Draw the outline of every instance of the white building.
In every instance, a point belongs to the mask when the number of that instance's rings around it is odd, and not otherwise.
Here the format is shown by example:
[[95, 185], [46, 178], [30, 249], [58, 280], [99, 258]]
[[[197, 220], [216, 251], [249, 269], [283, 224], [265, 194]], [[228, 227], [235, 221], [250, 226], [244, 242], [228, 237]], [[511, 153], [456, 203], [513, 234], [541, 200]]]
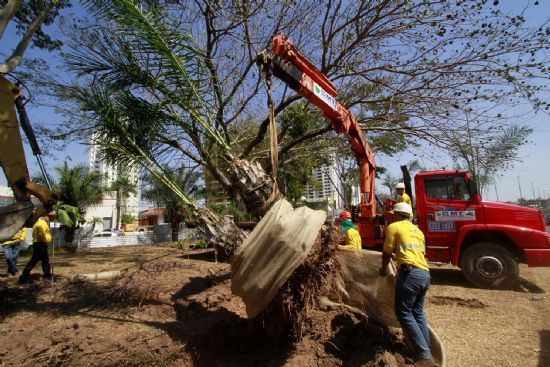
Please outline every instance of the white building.
[[[90, 171], [98, 172], [103, 178], [103, 186], [110, 186], [119, 176], [127, 176], [130, 182], [134, 184], [137, 190], [139, 186], [139, 179], [137, 169], [130, 169], [127, 167], [111, 165], [105, 162], [100, 158], [97, 146], [92, 144], [89, 149], [88, 163]], [[108, 192], [105, 196], [101, 205], [94, 207], [88, 209], [86, 213], [86, 220], [90, 221], [94, 218], [100, 218], [103, 225], [103, 229], [110, 228], [114, 228], [117, 215], [116, 200], [116, 192]], [[126, 213], [131, 214], [134, 218], [138, 219], [138, 195], [130, 194], [130, 197], [122, 204], [121, 213]]]
[[304, 195], [304, 199], [308, 202], [326, 202], [327, 204], [326, 210], [330, 212], [342, 207], [343, 205], [342, 200], [338, 192], [341, 185], [334, 165], [324, 165], [314, 169], [312, 173], [313, 177], [319, 182], [319, 186], [315, 185], [306, 184]]

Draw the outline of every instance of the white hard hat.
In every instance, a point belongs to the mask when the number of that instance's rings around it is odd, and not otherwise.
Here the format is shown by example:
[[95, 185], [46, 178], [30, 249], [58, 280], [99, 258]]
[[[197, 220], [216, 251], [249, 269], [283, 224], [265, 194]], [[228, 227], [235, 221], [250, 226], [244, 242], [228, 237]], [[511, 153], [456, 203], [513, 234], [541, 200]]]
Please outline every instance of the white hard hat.
[[412, 214], [412, 207], [408, 204], [404, 202], [400, 202], [395, 204], [393, 209], [392, 212], [397, 212], [405, 214], [408, 214], [410, 217]]
[[401, 182], [397, 184], [395, 188], [398, 189], [405, 189], [405, 187], [404, 183]]

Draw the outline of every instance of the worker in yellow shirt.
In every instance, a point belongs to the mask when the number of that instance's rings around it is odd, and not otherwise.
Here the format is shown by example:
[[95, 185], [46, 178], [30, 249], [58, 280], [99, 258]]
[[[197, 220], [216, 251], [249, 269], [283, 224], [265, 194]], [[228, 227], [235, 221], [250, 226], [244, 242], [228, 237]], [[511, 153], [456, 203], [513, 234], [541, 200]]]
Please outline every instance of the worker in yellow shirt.
[[21, 247], [22, 242], [25, 240], [27, 232], [27, 228], [23, 227], [10, 239], [2, 243], [2, 248], [7, 264], [8, 269], [7, 276], [9, 278], [13, 278], [18, 276], [17, 261]]
[[343, 245], [339, 245], [338, 248], [343, 249], [354, 249], [361, 250], [361, 238], [359, 233], [356, 227], [353, 223], [351, 219], [351, 214], [345, 209], [339, 216], [340, 223], [342, 232], [344, 234]]
[[37, 263], [41, 262], [44, 279], [51, 279], [51, 270], [48, 253], [48, 246], [52, 239], [49, 227], [49, 220], [48, 216], [43, 216], [34, 224], [32, 233], [33, 239], [33, 250], [31, 258], [25, 267], [19, 279], [20, 283], [27, 283], [32, 270]]
[[380, 275], [385, 276], [388, 263], [394, 253], [397, 261], [398, 275], [396, 282], [395, 301], [395, 312], [405, 335], [410, 342], [417, 359], [414, 366], [432, 367], [437, 365], [432, 359], [428, 326], [423, 310], [425, 296], [430, 284], [430, 277], [428, 265], [425, 256], [425, 238], [423, 234], [409, 219], [412, 215], [412, 207], [403, 201], [395, 205], [393, 212], [394, 222], [387, 227], [385, 243], [383, 248], [382, 263], [380, 270]]
[[397, 197], [396, 199], [396, 203], [404, 202], [411, 206], [412, 206], [412, 202], [410, 196], [406, 193], [405, 192], [405, 187], [404, 183], [398, 183], [395, 188], [396, 190]]

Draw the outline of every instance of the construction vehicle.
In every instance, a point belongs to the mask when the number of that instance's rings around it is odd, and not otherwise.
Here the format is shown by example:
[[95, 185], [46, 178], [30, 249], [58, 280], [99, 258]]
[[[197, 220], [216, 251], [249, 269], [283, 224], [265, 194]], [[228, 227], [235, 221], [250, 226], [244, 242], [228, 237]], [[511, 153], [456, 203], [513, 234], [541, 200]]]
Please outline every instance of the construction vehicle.
[[[518, 263], [525, 263], [532, 267], [550, 266], [550, 234], [546, 232], [542, 214], [535, 209], [502, 203], [482, 201], [476, 187], [475, 181], [466, 170], [439, 170], [419, 173], [414, 177], [416, 198], [416, 220], [426, 238], [427, 256], [431, 262], [448, 263], [460, 267], [468, 280], [476, 286], [490, 288], [511, 286], [519, 280]], [[385, 228], [390, 219], [388, 213], [392, 206], [391, 202], [384, 204], [385, 214], [377, 214], [377, 202], [374, 188], [376, 167], [373, 154], [354, 115], [336, 100], [337, 94], [335, 85], [323, 74], [284, 36], [279, 35], [274, 38], [271, 50], [265, 49], [257, 56], [257, 63], [268, 78], [272, 75], [280, 79], [298, 93], [320, 109], [324, 117], [331, 121], [335, 132], [346, 134], [358, 162], [360, 177], [360, 204], [352, 209], [353, 219], [361, 235], [363, 248], [380, 250], [384, 242]], [[410, 182], [406, 183], [407, 193], [412, 197]]]
[[[24, 226], [31, 227], [39, 217], [48, 214], [57, 200], [57, 196], [51, 189], [41, 157], [41, 152], [31, 125], [26, 113], [23, 95], [19, 87], [0, 75], [0, 163], [6, 176], [8, 185], [12, 188], [16, 202], [0, 208], [0, 242], [9, 239]], [[48, 188], [31, 181], [29, 175], [19, 128], [20, 124], [26, 135], [33, 152], [36, 155]], [[32, 195], [40, 200], [41, 206], [35, 210], [34, 204], [30, 201]], [[16, 109], [19, 116], [19, 123], [16, 114]]]

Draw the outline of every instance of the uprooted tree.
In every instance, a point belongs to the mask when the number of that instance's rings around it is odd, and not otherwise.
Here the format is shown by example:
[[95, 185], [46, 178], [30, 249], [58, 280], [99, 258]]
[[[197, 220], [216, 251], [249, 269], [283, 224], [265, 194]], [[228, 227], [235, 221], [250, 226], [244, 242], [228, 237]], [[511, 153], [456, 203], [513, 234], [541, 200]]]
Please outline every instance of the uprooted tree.
[[[282, 33], [292, 38], [323, 72], [339, 86], [342, 101], [354, 111], [370, 139], [381, 136], [393, 137], [401, 145], [419, 138], [443, 148], [449, 146], [448, 131], [464, 130], [467, 114], [490, 123], [473, 127], [476, 139], [481, 142], [492, 138], [494, 131], [491, 127], [504, 121], [502, 112], [494, 107], [527, 99], [537, 109], [548, 109], [548, 103], [539, 96], [546, 92], [547, 24], [532, 30], [526, 26], [523, 10], [517, 15], [505, 14], [499, 6], [487, 1], [431, 1], [394, 2], [390, 1], [328, 2], [322, 7], [316, 2], [246, 2], [216, 3], [199, 1], [183, 4], [169, 2], [97, 1], [84, 2], [94, 19], [65, 26], [71, 48], [66, 54], [66, 66], [78, 76], [77, 83], [60, 87], [55, 81], [49, 84], [67, 99], [77, 103], [86, 114], [77, 130], [72, 123], [64, 133], [56, 133], [57, 138], [86, 127], [99, 132], [96, 141], [115, 157], [141, 163], [160, 174], [159, 164], [177, 158], [199, 164], [213, 176], [232, 199], [242, 201], [250, 212], [260, 215], [281, 195], [269, 173], [270, 165], [258, 163], [267, 157], [264, 141], [269, 119], [259, 117], [264, 104], [262, 79], [254, 64], [257, 53], [269, 45], [274, 34]], [[320, 122], [309, 126], [298, 136], [279, 125], [279, 162], [298, 147], [330, 132], [331, 124]], [[301, 98], [286, 88], [278, 88], [275, 97], [275, 114], [281, 112]], [[241, 124], [248, 124], [246, 137], [239, 133]], [[186, 205], [191, 205], [189, 200], [181, 198]]]
[[[105, 158], [114, 162], [139, 165], [160, 182], [170, 188], [195, 217], [201, 232], [230, 256], [246, 236], [231, 220], [200, 206], [176, 184], [164, 167], [164, 163], [189, 161], [199, 165], [218, 181], [231, 199], [241, 201], [251, 213], [261, 216], [282, 196], [281, 185], [270, 173], [282, 178], [269, 162], [265, 140], [269, 121], [264, 111], [263, 81], [254, 64], [257, 53], [270, 45], [273, 35], [282, 33], [290, 37], [339, 88], [342, 102], [354, 111], [370, 139], [380, 137], [404, 144], [421, 139], [440, 147], [447, 147], [446, 132], [463, 129], [465, 113], [478, 115], [478, 119], [500, 123], [503, 117], [493, 113], [493, 106], [528, 98], [535, 108], [548, 108], [540, 93], [545, 93], [545, 51], [548, 47], [547, 28], [528, 30], [523, 16], [510, 16], [488, 1], [464, 1], [453, 3], [445, 1], [326, 1], [322, 7], [316, 1], [220, 2], [198, 1], [184, 4], [158, 1], [141, 3], [128, 0], [86, 1], [87, 10], [101, 22], [90, 21], [65, 26], [72, 48], [66, 54], [66, 65], [77, 77], [72, 85], [61, 85], [54, 79], [46, 84], [72, 105], [69, 111], [83, 111], [79, 126], [69, 125], [54, 134], [58, 139], [79, 131], [93, 131]], [[279, 164], [302, 146], [330, 133], [332, 125], [319, 119], [297, 134], [282, 123], [277, 130]], [[302, 98], [286, 88], [276, 88], [274, 110], [277, 115]], [[312, 294], [292, 295], [293, 287], [286, 287], [293, 304], [306, 305]], [[313, 253], [310, 258], [319, 269], [330, 260], [331, 255]], [[493, 131], [479, 126], [475, 136], [481, 141], [491, 138]]]

